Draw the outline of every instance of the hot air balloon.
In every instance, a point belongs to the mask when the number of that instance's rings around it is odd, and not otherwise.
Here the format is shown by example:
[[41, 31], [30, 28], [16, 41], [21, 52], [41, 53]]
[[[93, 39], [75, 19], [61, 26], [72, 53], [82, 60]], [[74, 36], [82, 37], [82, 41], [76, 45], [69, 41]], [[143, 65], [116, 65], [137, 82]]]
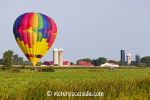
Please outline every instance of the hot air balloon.
[[57, 35], [57, 28], [55, 22], [49, 17], [43, 14], [39, 13], [29, 12], [31, 13], [26, 13], [19, 16], [15, 21], [13, 28], [13, 32], [16, 40], [21, 49], [30, 62], [35, 66], [37, 62], [41, 59], [50, 48], [54, 42]]

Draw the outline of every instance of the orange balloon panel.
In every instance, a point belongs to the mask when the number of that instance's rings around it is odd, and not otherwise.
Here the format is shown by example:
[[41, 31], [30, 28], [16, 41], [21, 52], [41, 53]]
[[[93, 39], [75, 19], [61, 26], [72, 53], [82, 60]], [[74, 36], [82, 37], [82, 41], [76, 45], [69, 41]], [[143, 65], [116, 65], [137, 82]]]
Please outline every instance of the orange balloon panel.
[[27, 13], [23, 14], [17, 18], [14, 24], [13, 31], [16, 40], [18, 44], [22, 50], [23, 52], [31, 63], [35, 66], [38, 61], [43, 57], [46, 52], [47, 52], [54, 42], [57, 34], [57, 28], [55, 22], [49, 17], [43, 14], [39, 13], [35, 13], [31, 12], [32, 13]]

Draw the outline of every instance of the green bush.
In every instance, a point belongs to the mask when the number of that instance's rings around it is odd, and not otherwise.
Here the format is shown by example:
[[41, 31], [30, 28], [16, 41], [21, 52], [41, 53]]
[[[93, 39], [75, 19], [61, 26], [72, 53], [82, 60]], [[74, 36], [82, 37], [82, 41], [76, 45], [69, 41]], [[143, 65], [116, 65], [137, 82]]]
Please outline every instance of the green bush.
[[55, 72], [55, 68], [53, 67], [44, 67], [46, 68], [42, 68], [42, 72]]
[[21, 69], [25, 69], [25, 67], [27, 66], [23, 65], [22, 64]]
[[6, 70], [10, 68], [10, 67], [4, 65], [4, 66], [1, 67], [2, 70]]

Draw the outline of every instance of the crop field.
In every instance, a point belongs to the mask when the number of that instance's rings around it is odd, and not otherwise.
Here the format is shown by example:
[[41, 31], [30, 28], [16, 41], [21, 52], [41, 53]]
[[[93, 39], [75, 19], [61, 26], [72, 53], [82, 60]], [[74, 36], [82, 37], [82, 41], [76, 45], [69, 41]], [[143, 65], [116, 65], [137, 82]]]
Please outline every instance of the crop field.
[[[55, 72], [40, 72], [32, 71], [29, 69], [19, 69], [19, 71], [12, 71], [12, 72], [8, 70], [0, 70], [0, 96], [1, 100], [117, 100], [150, 100], [150, 68], [119, 68], [112, 70], [110, 70], [106, 68], [55, 68]], [[58, 96], [50, 95], [52, 96], [47, 96], [47, 91], [51, 91], [53, 93], [57, 91], [60, 92], [86, 92], [88, 91], [92, 93], [97, 92], [103, 92], [103, 96]]]

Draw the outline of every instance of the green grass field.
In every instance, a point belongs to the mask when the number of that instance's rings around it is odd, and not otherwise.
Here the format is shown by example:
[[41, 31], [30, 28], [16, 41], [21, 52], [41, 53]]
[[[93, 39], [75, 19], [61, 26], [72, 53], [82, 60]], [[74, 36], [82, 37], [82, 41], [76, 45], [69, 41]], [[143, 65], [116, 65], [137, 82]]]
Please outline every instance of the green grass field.
[[[58, 68], [53, 72], [35, 72], [28, 69], [21, 69], [21, 72], [15, 73], [10, 72], [7, 70], [3, 71], [2, 69], [0, 72], [0, 98], [3, 99], [15, 100], [16, 99], [20, 100], [24, 99], [29, 100], [60, 100], [68, 100], [79, 100], [91, 99], [98, 100], [100, 99], [103, 100], [150, 100], [150, 68], [141, 68], [143, 69], [137, 68], [124, 68], [114, 69], [114, 70], [95, 68], [97, 69], [87, 68]], [[68, 92], [84, 92], [88, 91], [93, 92], [103, 92], [105, 96], [97, 97], [93, 96], [89, 97], [66, 97], [62, 96], [58, 97], [54, 96], [47, 96], [47, 91], [51, 91], [53, 92], [57, 91]]]

